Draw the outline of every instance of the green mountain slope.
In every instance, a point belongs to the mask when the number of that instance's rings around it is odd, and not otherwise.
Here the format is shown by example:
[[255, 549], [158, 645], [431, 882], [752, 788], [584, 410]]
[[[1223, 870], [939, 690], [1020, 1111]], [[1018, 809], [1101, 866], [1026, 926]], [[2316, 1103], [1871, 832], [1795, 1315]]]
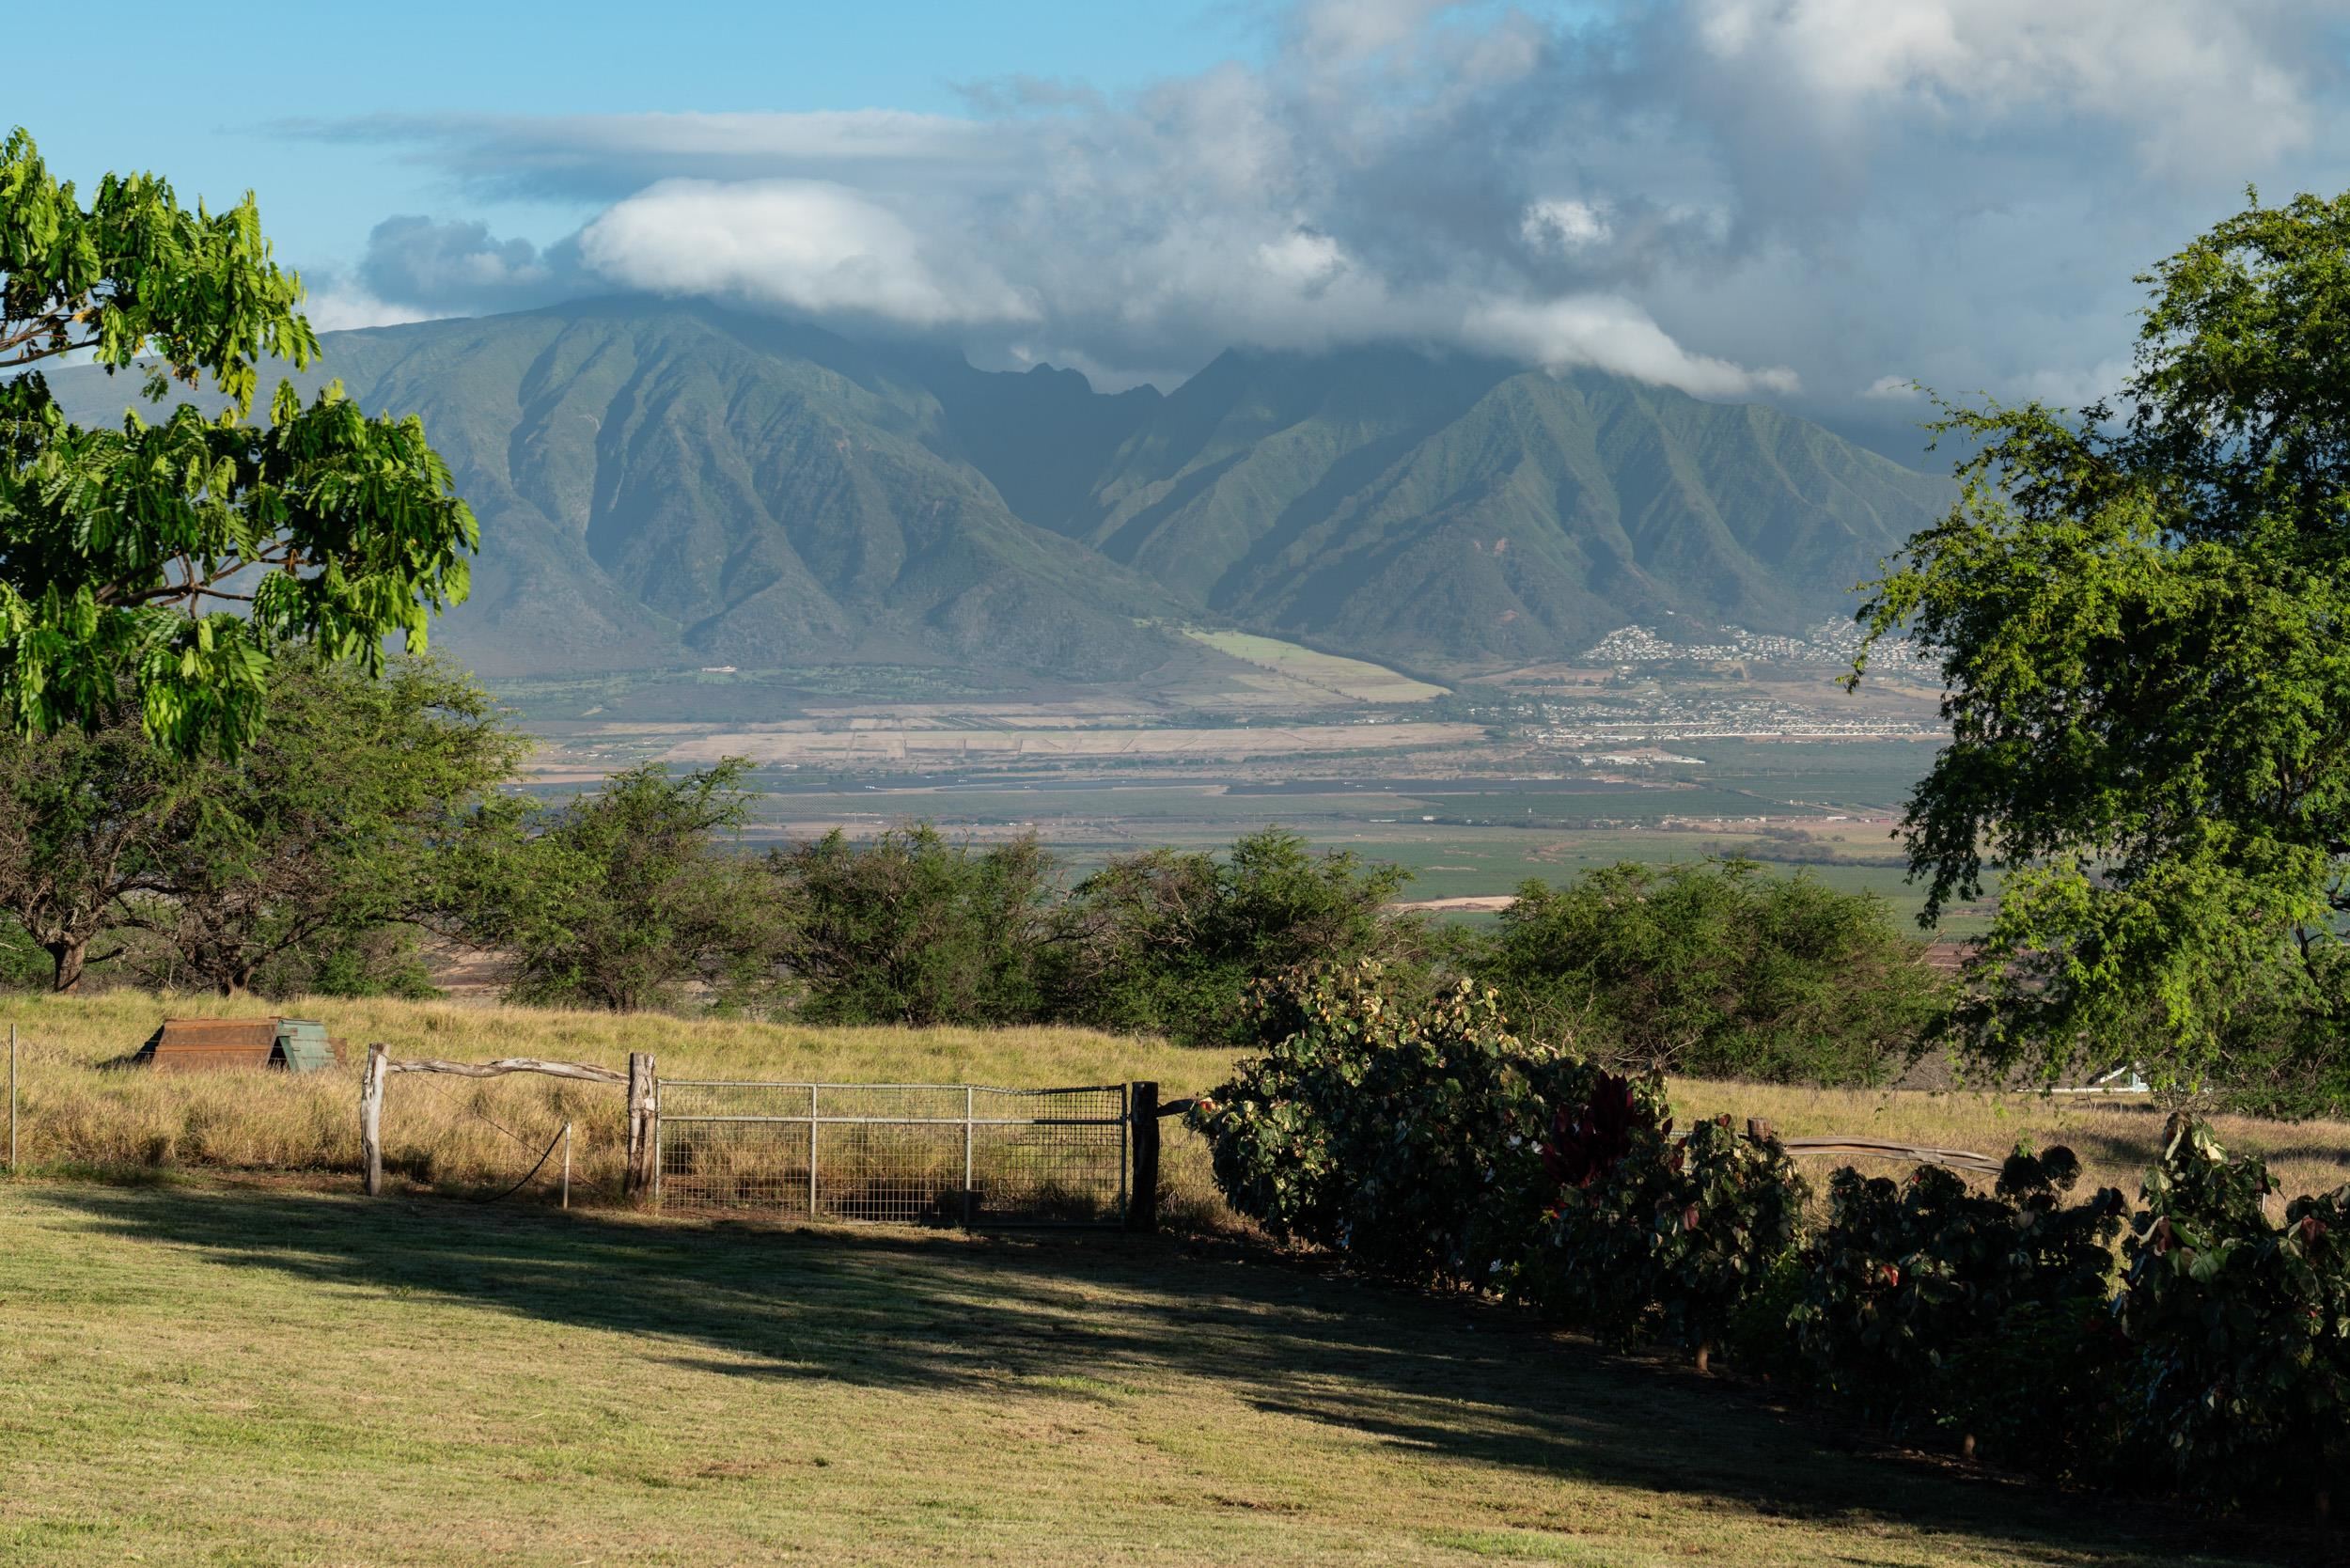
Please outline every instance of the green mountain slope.
[[[985, 478], [948, 455], [939, 400], [893, 359], [824, 334], [693, 306], [627, 302], [329, 335], [323, 362], [304, 383], [337, 377], [366, 408], [418, 413], [481, 522], [483, 541], [472, 598], [436, 626], [435, 643], [492, 676], [722, 663], [752, 667], [845, 662], [953, 663], [977, 669], [1083, 678], [1137, 676], [1169, 656], [1168, 635], [1148, 623], [1190, 611], [1162, 588], [1083, 545], [1015, 517]], [[76, 417], [106, 417], [119, 409], [132, 385], [85, 369], [52, 378]]]
[[1166, 400], [1112, 455], [1086, 510], [1052, 523], [1240, 623], [1358, 651], [1449, 667], [1571, 654], [1626, 621], [1790, 631], [1850, 610], [1852, 585], [1947, 504], [1948, 487], [1775, 409], [1706, 403], [1673, 391], [1593, 373], [1561, 378], [1474, 359], [1425, 357], [1395, 350], [1358, 350], [1319, 357], [1228, 353]]
[[[986, 672], [1134, 679], [1168, 657], [1167, 623], [1224, 622], [1422, 667], [1461, 670], [1576, 654], [1614, 626], [1794, 630], [1850, 610], [1853, 584], [1947, 504], [1949, 487], [1771, 408], [1717, 404], [1602, 374], [1555, 377], [1492, 361], [1372, 347], [1320, 355], [1228, 353], [1173, 393], [1098, 394], [1074, 371], [989, 374], [935, 351], [873, 345], [703, 306], [627, 300], [328, 336], [323, 366], [369, 408], [419, 412], [484, 525], [475, 597], [443, 622], [437, 641], [487, 673], [514, 675], [710, 664], [949, 663]], [[133, 385], [84, 368], [51, 378], [77, 418], [113, 416]]]

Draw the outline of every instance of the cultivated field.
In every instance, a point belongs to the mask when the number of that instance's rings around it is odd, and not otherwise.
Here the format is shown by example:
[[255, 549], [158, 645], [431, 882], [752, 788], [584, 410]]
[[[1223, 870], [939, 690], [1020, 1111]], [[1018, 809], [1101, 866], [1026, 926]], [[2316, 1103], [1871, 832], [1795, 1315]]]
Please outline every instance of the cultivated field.
[[999, 729], [961, 729], [880, 722], [832, 727], [809, 721], [748, 729], [721, 730], [687, 735], [660, 755], [663, 761], [701, 766], [735, 755], [761, 763], [870, 765], [913, 761], [951, 766], [967, 760], [1000, 760], [1122, 758], [1202, 758], [1222, 760], [1365, 752], [1464, 745], [1483, 733], [1473, 725], [1430, 722], [1298, 725], [1198, 729], [1173, 727], [1139, 729], [1046, 727], [1037, 720]]
[[1444, 695], [1445, 688], [1412, 679], [1375, 664], [1316, 651], [1288, 642], [1251, 634], [1190, 629], [1186, 635], [1222, 653], [1340, 697], [1371, 703], [1418, 702]]

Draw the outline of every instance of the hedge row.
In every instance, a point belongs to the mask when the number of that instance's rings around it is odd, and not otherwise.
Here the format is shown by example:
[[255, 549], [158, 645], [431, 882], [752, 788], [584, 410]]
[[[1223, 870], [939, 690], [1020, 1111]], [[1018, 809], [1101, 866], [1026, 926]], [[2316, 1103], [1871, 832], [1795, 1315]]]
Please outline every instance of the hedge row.
[[2227, 1155], [2202, 1124], [2177, 1119], [2135, 1206], [2114, 1188], [2074, 1199], [2079, 1163], [2065, 1150], [2014, 1153], [1990, 1194], [1934, 1168], [1899, 1182], [1836, 1170], [1816, 1223], [1807, 1184], [1778, 1143], [1709, 1120], [1676, 1137], [1659, 1080], [1627, 1080], [1508, 1031], [1492, 996], [1464, 985], [1429, 1002], [1397, 1005], [1370, 964], [1293, 981], [1258, 999], [1265, 1049], [1194, 1108], [1228, 1200], [1275, 1233], [1341, 1251], [1364, 1268], [1402, 1280], [1475, 1288], [1522, 1301], [1613, 1342], [1663, 1340], [1838, 1402], [1912, 1437], [1938, 1429], [1986, 1458], [2081, 1482], [2177, 1490], [2203, 1506], [2326, 1507], [2329, 1479], [2350, 1467], [2350, 1185], [2270, 1211], [2271, 1184], [2261, 1160]]

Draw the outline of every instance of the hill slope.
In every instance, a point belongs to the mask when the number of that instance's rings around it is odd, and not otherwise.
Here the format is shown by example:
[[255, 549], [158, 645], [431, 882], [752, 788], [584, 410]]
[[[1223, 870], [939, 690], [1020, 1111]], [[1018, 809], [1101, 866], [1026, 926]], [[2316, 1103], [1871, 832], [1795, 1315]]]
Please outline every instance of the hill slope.
[[[328, 336], [324, 367], [369, 408], [419, 412], [484, 524], [475, 598], [443, 623], [441, 643], [491, 675], [725, 663], [756, 667], [848, 662], [940, 663], [1077, 678], [1137, 678], [1169, 656], [1164, 623], [1226, 622], [1371, 657], [1455, 671], [1574, 654], [1622, 623], [1791, 631], [1851, 609], [1850, 587], [1947, 504], [1949, 487], [1771, 408], [1717, 404], [1598, 373], [1559, 378], [1493, 361], [1374, 347], [1320, 355], [1228, 353], [1173, 393], [1098, 394], [1074, 371], [991, 374], [934, 352], [874, 346], [704, 306], [627, 300]], [[111, 416], [131, 389], [85, 368], [52, 378], [78, 418]]]
[[[983, 476], [948, 456], [938, 400], [890, 360], [826, 334], [689, 306], [630, 302], [328, 335], [323, 364], [301, 382], [338, 378], [367, 409], [418, 413], [483, 525], [473, 598], [436, 627], [436, 643], [491, 676], [722, 663], [760, 667], [862, 661], [956, 664], [1076, 677], [1138, 675], [1168, 655], [1167, 636], [1146, 622], [1189, 610], [1153, 584], [1079, 543], [1015, 517]], [[51, 378], [70, 410], [83, 419], [116, 416], [132, 386], [84, 369]]]
[[1627, 620], [1791, 630], [1850, 609], [1849, 588], [1946, 503], [1946, 486], [1771, 408], [1704, 403], [1675, 391], [1594, 374], [1560, 378], [1477, 360], [1433, 360], [1396, 350], [1361, 350], [1323, 357], [1228, 354], [1166, 400], [1114, 453], [1083, 514], [1048, 521], [1241, 623], [1350, 650], [1449, 666], [1571, 654]]

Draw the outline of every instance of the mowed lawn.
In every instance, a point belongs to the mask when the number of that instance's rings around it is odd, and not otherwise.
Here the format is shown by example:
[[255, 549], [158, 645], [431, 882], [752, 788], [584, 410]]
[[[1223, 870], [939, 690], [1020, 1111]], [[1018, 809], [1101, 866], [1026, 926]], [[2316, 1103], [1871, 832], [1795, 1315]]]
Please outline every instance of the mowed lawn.
[[2124, 1504], [2071, 1497], [1877, 1447], [1845, 1428], [1769, 1408], [1762, 1393], [1666, 1363], [1612, 1359], [1507, 1309], [1373, 1286], [1244, 1244], [1092, 1236], [974, 1238], [909, 1230], [782, 1230], [478, 1204], [439, 1195], [380, 1200], [228, 1176], [126, 1186], [40, 1180], [0, 1184], [0, 1564], [550, 1564], [931, 1561], [1042, 1564], [1540, 1561], [1597, 1564], [2140, 1564], [2276, 1560], [2287, 1548]]

